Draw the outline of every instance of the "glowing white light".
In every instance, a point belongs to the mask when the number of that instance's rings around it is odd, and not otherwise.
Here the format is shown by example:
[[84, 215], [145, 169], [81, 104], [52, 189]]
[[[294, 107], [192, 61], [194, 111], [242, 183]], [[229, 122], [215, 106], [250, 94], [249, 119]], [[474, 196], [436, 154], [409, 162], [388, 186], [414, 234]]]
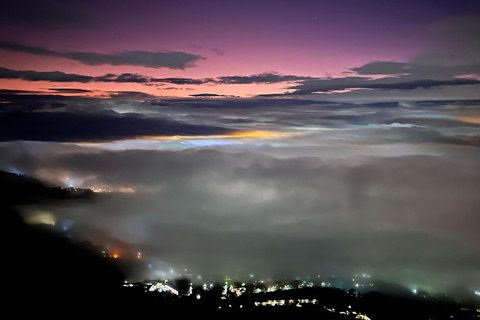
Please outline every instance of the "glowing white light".
[[25, 223], [30, 224], [41, 224], [54, 225], [56, 224], [56, 220], [55, 216], [51, 213], [47, 211], [34, 211], [30, 212], [27, 212], [23, 215]]

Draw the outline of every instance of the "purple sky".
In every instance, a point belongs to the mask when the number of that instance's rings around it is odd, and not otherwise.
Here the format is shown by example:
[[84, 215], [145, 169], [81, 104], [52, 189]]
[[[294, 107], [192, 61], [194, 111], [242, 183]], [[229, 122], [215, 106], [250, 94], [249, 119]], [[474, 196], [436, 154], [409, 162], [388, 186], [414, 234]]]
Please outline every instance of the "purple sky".
[[[65, 52], [113, 53], [128, 50], [151, 51], [178, 51], [201, 56], [193, 65], [182, 70], [166, 68], [148, 68], [128, 65], [114, 66], [107, 64], [92, 66], [61, 58], [1, 50], [2, 67], [15, 70], [56, 71], [86, 75], [102, 75], [106, 73], [137, 73], [154, 77], [182, 77], [197, 78], [259, 74], [267, 72], [275, 72], [288, 75], [322, 77], [330, 75], [337, 77], [351, 68], [359, 67], [372, 61], [387, 61], [408, 62], [417, 55], [443, 44], [447, 39], [432, 30], [438, 21], [479, 11], [478, 1], [446, 1], [433, 3], [429, 1], [272, 1], [249, 2], [147, 1], [124, 2], [112, 1], [75, 1], [68, 4], [57, 1], [40, 2], [34, 6], [28, 0], [26, 5], [21, 1], [4, 12], [1, 41]], [[186, 96], [204, 92], [245, 96], [255, 94], [284, 92], [287, 84], [234, 86], [189, 86], [187, 92], [176, 86], [176, 90], [127, 84], [113, 86], [95, 83], [74, 86], [80, 88], [147, 92], [156, 95]], [[4, 89], [38, 89], [49, 85], [42, 82], [32, 83], [10, 79], [1, 81]]]

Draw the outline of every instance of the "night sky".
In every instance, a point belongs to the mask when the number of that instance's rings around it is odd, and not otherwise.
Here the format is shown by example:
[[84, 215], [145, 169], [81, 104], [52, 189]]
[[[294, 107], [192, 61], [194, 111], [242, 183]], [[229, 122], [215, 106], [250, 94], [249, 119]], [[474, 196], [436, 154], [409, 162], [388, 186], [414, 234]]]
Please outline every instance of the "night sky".
[[351, 274], [364, 272], [411, 287], [439, 290], [456, 283], [480, 291], [480, 2], [476, 0], [426, 1], [323, 0], [311, 1], [102, 1], [18, 0], [1, 7], [0, 18], [0, 170], [29, 175], [53, 185], [114, 192], [82, 203], [19, 206], [26, 220], [61, 225], [78, 238], [109, 247], [124, 259], [135, 259], [138, 251], [149, 268], [141, 277], [161, 277], [187, 269], [196, 274], [223, 277], [227, 274], [284, 275]]

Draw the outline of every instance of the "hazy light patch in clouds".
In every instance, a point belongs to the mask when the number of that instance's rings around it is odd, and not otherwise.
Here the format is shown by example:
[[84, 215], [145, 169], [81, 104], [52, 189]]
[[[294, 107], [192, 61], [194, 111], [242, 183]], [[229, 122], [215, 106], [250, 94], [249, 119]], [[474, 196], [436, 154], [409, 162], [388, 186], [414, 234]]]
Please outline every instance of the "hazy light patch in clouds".
[[470, 123], [480, 124], [480, 116], [476, 115], [471, 115], [473, 116], [457, 116], [456, 118], [457, 120], [465, 122]]

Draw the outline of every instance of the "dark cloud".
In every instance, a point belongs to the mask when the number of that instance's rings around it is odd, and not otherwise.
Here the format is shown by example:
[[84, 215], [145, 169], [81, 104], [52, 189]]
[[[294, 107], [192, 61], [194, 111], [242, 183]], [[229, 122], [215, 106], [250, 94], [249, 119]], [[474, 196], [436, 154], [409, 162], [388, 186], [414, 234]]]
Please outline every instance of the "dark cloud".
[[278, 73], [272, 72], [257, 74], [245, 76], [222, 76], [215, 78], [194, 79], [190, 78], [152, 78], [151, 81], [153, 82], [168, 83], [182, 85], [190, 85], [213, 84], [268, 84], [285, 82], [298, 81], [309, 79], [312, 77], [289, 75], [283, 75]]
[[102, 82], [128, 83], [145, 83], [149, 82], [149, 78], [145, 76], [138, 74], [126, 73], [124, 73], [119, 75], [111, 74], [107, 74], [102, 76], [96, 77], [95, 76], [95, 81]]
[[55, 91], [59, 93], [71, 93], [75, 94], [76, 93], [80, 94], [84, 93], [88, 93], [92, 92], [92, 90], [73, 88], [50, 88], [47, 90], [54, 91]]
[[438, 80], [428, 79], [410, 80], [407, 76], [406, 78], [398, 77], [388, 77], [374, 80], [369, 78], [359, 77], [346, 77], [342, 78], [314, 79], [304, 81], [297, 85], [288, 88], [297, 90], [286, 95], [302, 95], [311, 94], [317, 92], [324, 92], [357, 88], [362, 89], [378, 89], [401, 90], [411, 90], [421, 88], [430, 88], [446, 86], [459, 86], [476, 84], [480, 84], [480, 81], [475, 79], [458, 79]]
[[366, 75], [380, 75], [397, 74], [408, 73], [409, 71], [407, 63], [396, 62], [378, 61], [374, 61], [364, 65], [360, 67], [351, 69], [359, 74]]
[[173, 86], [169, 87], [162, 87], [162, 90], [184, 90], [184, 88], [172, 87]]
[[212, 94], [214, 93], [202, 93], [198, 94], [193, 94], [189, 96], [196, 97], [232, 97], [232, 95]]
[[453, 106], [459, 107], [459, 108], [467, 106], [480, 106], [480, 100], [476, 99], [467, 99], [463, 100], [459, 99], [460, 100], [430, 100], [418, 101], [415, 103], [423, 107], [444, 107], [448, 105]]
[[[60, 104], [64, 106], [68, 103], [75, 101], [89, 101], [91, 102], [96, 99], [81, 97], [83, 96], [67, 96], [59, 94], [53, 94], [31, 91], [3, 90], [0, 90], [0, 103], [1, 111], [13, 111], [17, 110], [30, 111], [41, 109], [47, 106], [57, 106]], [[64, 90], [57, 91], [54, 93], [66, 93]]]
[[19, 79], [29, 81], [38, 81], [61, 82], [78, 82], [85, 83], [93, 81], [94, 77], [75, 74], [69, 74], [58, 71], [45, 72], [31, 71], [33, 70], [25, 71], [18, 71], [0, 67], [0, 79]]
[[223, 128], [182, 123], [166, 118], [146, 118], [135, 115], [119, 115], [115, 116], [109, 115], [78, 113], [49, 113], [37, 112], [33, 113], [19, 112], [11, 112], [7, 113], [0, 113], [0, 141], [24, 140], [43, 141], [72, 141], [83, 142], [134, 138], [142, 136], [177, 135], [202, 135], [227, 133], [229, 130]]
[[86, 52], [62, 52], [52, 51], [44, 48], [24, 45], [7, 42], [0, 42], [0, 49], [37, 55], [59, 57], [77, 61], [84, 64], [93, 66], [100, 65], [126, 65], [147, 67], [154, 68], [159, 68], [184, 69], [189, 67], [193, 67], [196, 62], [204, 58], [200, 56], [183, 52], [160, 52], [138, 51], [123, 51], [109, 54]]
[[174, 69], [183, 69], [194, 66], [196, 62], [202, 59], [200, 55], [195, 55], [183, 52], [159, 52], [137, 51], [124, 51], [112, 54], [105, 54], [85, 52], [70, 52], [61, 54], [61, 56], [69, 59], [78, 61], [87, 65], [101, 65], [105, 64], [114, 65], [128, 65], [155, 68], [160, 68], [162, 67]]
[[155, 83], [166, 83], [178, 85], [199, 85], [207, 83], [213, 83], [216, 81], [212, 78], [211, 80], [210, 78], [204, 79], [181, 78], [152, 78], [151, 81]]
[[72, 97], [67, 97], [62, 95], [54, 94], [45, 94], [39, 93], [32, 91], [22, 91], [0, 90], [0, 101], [13, 101], [17, 102], [28, 101], [34, 101], [41, 102], [48, 101], [71, 100], [78, 98]]
[[253, 75], [245, 76], [226, 76], [218, 77], [217, 83], [226, 84], [243, 84], [274, 83], [285, 82], [307, 80], [312, 78], [310, 77], [290, 75], [283, 75], [276, 73], [265, 73]]
[[387, 75], [408, 74], [408, 79], [415, 81], [424, 79], [443, 80], [453, 80], [460, 76], [471, 76], [480, 73], [480, 59], [478, 52], [480, 45], [478, 34], [480, 26], [480, 16], [476, 15], [469, 15], [452, 17], [438, 21], [429, 26], [426, 31], [422, 36], [428, 38], [433, 46], [429, 49], [413, 57], [409, 62], [372, 61], [360, 67], [351, 69], [361, 75], [374, 75], [383, 74]]
[[475, 79], [463, 79], [441, 80], [437, 80], [426, 79], [422, 80], [418, 80], [405, 82], [393, 83], [390, 84], [386, 83], [372, 83], [374, 84], [364, 86], [364, 88], [371, 89], [392, 89], [407, 90], [421, 88], [429, 88], [443, 86], [456, 86], [476, 84], [480, 84], [480, 81]]
[[447, 55], [443, 53], [433, 52], [426, 52], [418, 55], [408, 63], [386, 62], [377, 61], [371, 62], [360, 67], [351, 69], [361, 75], [387, 75], [408, 74], [408, 77], [402, 78], [413, 80], [431, 79], [438, 80], [453, 80], [456, 76], [471, 75], [480, 73], [480, 61], [474, 57], [466, 57]]
[[225, 55], [225, 52], [222, 50], [216, 48], [212, 48], [211, 51], [215, 54], [221, 56]]
[[152, 78], [138, 74], [127, 73], [119, 74], [106, 74], [102, 76], [90, 76], [75, 74], [70, 74], [58, 71], [42, 72], [30, 70], [24, 71], [14, 70], [0, 67], [0, 79], [19, 79], [29, 81], [67, 82], [78, 82], [82, 83], [99, 82], [129, 83], [140, 83], [144, 84], [150, 82]]

